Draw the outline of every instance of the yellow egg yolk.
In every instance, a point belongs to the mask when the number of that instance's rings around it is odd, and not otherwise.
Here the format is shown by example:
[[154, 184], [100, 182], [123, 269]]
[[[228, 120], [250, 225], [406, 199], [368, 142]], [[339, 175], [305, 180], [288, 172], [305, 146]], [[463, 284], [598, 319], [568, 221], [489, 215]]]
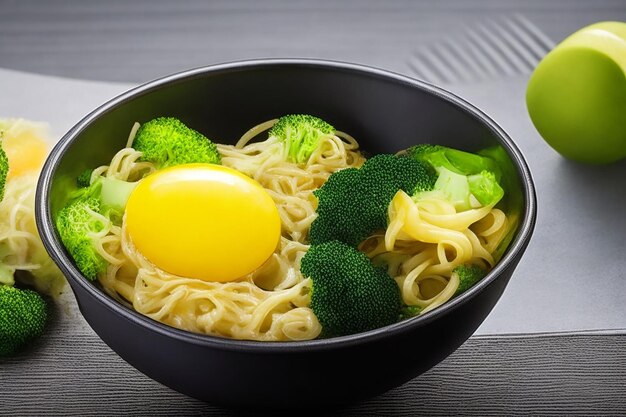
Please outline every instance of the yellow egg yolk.
[[2, 147], [6, 154], [9, 162], [9, 167], [7, 179], [18, 177], [26, 172], [40, 169], [47, 154], [47, 144], [38, 134], [37, 129], [23, 129], [16, 132], [11, 131], [4, 135], [2, 139]]
[[260, 267], [273, 253], [279, 243], [281, 224], [277, 208], [271, 197], [260, 184], [240, 172], [220, 165], [202, 164], [190, 164], [168, 168], [152, 174], [141, 180], [130, 196], [126, 207], [125, 220], [128, 233], [137, 250], [157, 267], [172, 274], [210, 281], [225, 282], [242, 277]]

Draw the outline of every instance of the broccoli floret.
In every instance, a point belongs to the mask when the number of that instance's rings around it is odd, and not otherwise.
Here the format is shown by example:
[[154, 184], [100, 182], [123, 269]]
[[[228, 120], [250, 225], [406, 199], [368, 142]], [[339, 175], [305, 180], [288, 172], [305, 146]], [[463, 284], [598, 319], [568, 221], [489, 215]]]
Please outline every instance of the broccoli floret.
[[317, 217], [311, 225], [309, 237], [312, 244], [317, 244], [337, 240], [355, 247], [362, 241], [376, 231], [385, 229], [388, 224], [388, 206], [396, 192], [401, 189], [410, 194], [417, 190], [422, 191], [431, 189], [437, 176], [428, 165], [411, 158], [387, 154], [381, 154], [368, 159], [360, 169], [348, 168], [333, 173], [322, 187], [313, 192], [318, 199]]
[[387, 273], [385, 269], [374, 267], [366, 255], [354, 248], [337, 241], [332, 241], [318, 245], [312, 245], [301, 261], [301, 273], [312, 280], [311, 308], [322, 326], [322, 337], [330, 337], [353, 334], [392, 324], [399, 319], [401, 301], [399, 289], [396, 283]]
[[504, 195], [504, 191], [496, 179], [496, 175], [489, 171], [482, 171], [481, 173], [467, 176], [469, 187], [469, 193], [478, 200], [479, 203], [483, 206], [495, 205], [501, 200]]
[[437, 171], [438, 177], [432, 192], [414, 194], [414, 200], [429, 197], [441, 198], [452, 202], [458, 210], [463, 211], [471, 208], [498, 204], [504, 195], [504, 191], [500, 184], [501, 171], [498, 165], [492, 158], [462, 151], [438, 145], [423, 144], [412, 147], [407, 150], [407, 155], [412, 158], [427, 163]]
[[495, 173], [498, 181], [500, 178], [500, 172], [495, 161], [489, 157], [463, 151], [439, 145], [421, 144], [407, 149], [407, 153], [411, 158], [423, 161], [429, 164], [436, 169], [444, 168], [455, 173], [467, 176], [468, 175], [478, 174], [484, 171]]
[[510, 207], [511, 208], [520, 209], [523, 204], [522, 201], [522, 193], [517, 178], [517, 170], [513, 162], [503, 147], [498, 145], [481, 150], [478, 153], [486, 159], [491, 159], [495, 164], [497, 168], [494, 172], [496, 175], [499, 182], [507, 195], [507, 201]]
[[432, 198], [446, 200], [454, 204], [457, 209], [462, 210], [466, 210], [471, 207], [471, 202], [468, 179], [465, 175], [458, 174], [445, 168], [439, 168], [437, 179], [432, 190], [424, 192], [420, 192], [414, 193], [413, 198], [416, 201], [426, 198]]
[[470, 264], [460, 265], [453, 269], [452, 274], [457, 276], [459, 279], [459, 285], [454, 295], [458, 295], [464, 292], [475, 284], [482, 279], [486, 275], [486, 271], [478, 265]]
[[56, 221], [57, 229], [64, 245], [76, 263], [77, 267], [88, 280], [95, 280], [98, 274], [106, 269], [107, 263], [103, 257], [97, 252], [93, 238], [89, 235], [102, 231], [104, 227], [101, 221], [92, 214], [100, 211], [100, 200], [96, 197], [91, 196], [77, 199], [72, 202], [61, 210], [58, 214]]
[[101, 183], [99, 196], [102, 207], [101, 213], [106, 215], [117, 223], [121, 221], [128, 200], [132, 192], [138, 184], [138, 182], [129, 182], [113, 178], [101, 177], [95, 181]]
[[402, 320], [413, 317], [419, 315], [419, 314], [423, 309], [422, 307], [415, 305], [411, 306], [403, 305], [400, 311], [400, 320]]
[[16, 352], [23, 346], [37, 338], [42, 334], [46, 324], [48, 316], [47, 306], [45, 300], [35, 291], [28, 289], [19, 289], [15, 287], [4, 285], [0, 285], [0, 356], [7, 356]]
[[301, 114], [294, 114], [281, 117], [269, 132], [269, 137], [276, 137], [283, 141], [286, 151], [288, 160], [295, 163], [303, 163], [307, 161], [318, 146], [321, 137], [329, 135], [333, 135], [335, 131], [334, 127], [321, 119], [313, 116]]
[[113, 178], [99, 177], [88, 187], [82, 188], [72, 195], [68, 204], [59, 211], [56, 220], [57, 229], [64, 245], [85, 277], [91, 280], [95, 280], [98, 274], [106, 269], [107, 263], [96, 250], [93, 234], [100, 232], [105, 226], [96, 214], [100, 214], [115, 224], [121, 224], [123, 215], [127, 201], [138, 182], [127, 182]]
[[89, 187], [90, 185], [91, 176], [94, 170], [92, 169], [87, 169], [81, 173], [77, 178], [77, 185], [80, 187]]
[[4, 150], [1, 145], [1, 140], [0, 142], [0, 201], [3, 199], [6, 182], [9, 169], [9, 165], [8, 158]]
[[[98, 199], [100, 203], [100, 213], [108, 217], [119, 216], [120, 221], [124, 212], [126, 205], [131, 193], [135, 189], [139, 182], [130, 182], [110, 177], [106, 177], [100, 176], [95, 179], [93, 184], [79, 189], [71, 196], [70, 200], [74, 200], [85, 199], [90, 197], [94, 197]], [[112, 216], [111, 211], [114, 212]]]
[[413, 198], [415, 201], [426, 198], [435, 198], [447, 200], [453, 204], [457, 210], [462, 211], [472, 208], [491, 205], [495, 205], [503, 197], [504, 192], [498, 183], [493, 173], [486, 171], [482, 171], [481, 173], [467, 176], [453, 172], [444, 167], [438, 167], [439, 175], [432, 190], [430, 191], [414, 193]]
[[133, 148], [143, 153], [141, 160], [153, 162], [160, 168], [189, 163], [200, 163], [221, 164], [221, 158], [216, 145], [202, 134], [186, 126], [179, 119], [168, 117], [160, 117], [152, 120], [142, 125], [138, 130], [133, 142]]

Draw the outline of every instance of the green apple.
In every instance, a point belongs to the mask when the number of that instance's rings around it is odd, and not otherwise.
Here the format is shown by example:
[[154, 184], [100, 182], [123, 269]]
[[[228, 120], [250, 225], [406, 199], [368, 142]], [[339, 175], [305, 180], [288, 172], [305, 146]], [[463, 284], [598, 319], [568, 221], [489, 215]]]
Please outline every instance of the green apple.
[[538, 64], [529, 81], [526, 94], [526, 101], [530, 117], [538, 131], [549, 145], [566, 158], [589, 164], [607, 164], [626, 157], [626, 22], [601, 22], [584, 28], [574, 33], [557, 46]]

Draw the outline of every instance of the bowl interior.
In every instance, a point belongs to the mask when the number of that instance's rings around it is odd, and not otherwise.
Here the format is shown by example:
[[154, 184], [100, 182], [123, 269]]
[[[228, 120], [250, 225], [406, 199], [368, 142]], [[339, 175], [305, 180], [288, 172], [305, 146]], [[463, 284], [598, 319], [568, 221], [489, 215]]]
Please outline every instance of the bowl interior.
[[[238, 63], [194, 70], [164, 78], [134, 89], [97, 109], [71, 130], [54, 149], [44, 169], [42, 187], [48, 204], [40, 211], [44, 240], [54, 257], [71, 272], [70, 281], [80, 275], [63, 249], [52, 221], [75, 187], [75, 179], [85, 169], [108, 163], [114, 154], [125, 145], [132, 126], [160, 116], [176, 117], [218, 143], [235, 143], [243, 133], [256, 124], [290, 113], [304, 113], [318, 116], [355, 137], [367, 153], [393, 153], [419, 143], [435, 143], [472, 151], [496, 144], [503, 145], [518, 166], [519, 191], [524, 197], [526, 208], [520, 228], [528, 233], [534, 217], [532, 182], [519, 151], [498, 127], [475, 108], [453, 95], [428, 84], [382, 71], [348, 64], [293, 60]], [[94, 285], [83, 279], [81, 285]]]

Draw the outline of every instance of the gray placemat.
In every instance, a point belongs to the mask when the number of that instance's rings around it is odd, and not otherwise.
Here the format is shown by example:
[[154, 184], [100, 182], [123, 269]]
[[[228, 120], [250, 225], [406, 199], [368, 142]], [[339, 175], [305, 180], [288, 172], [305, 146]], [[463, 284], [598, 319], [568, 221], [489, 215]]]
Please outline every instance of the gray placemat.
[[[534, 236], [505, 293], [493, 312], [478, 330], [477, 334], [533, 333], [626, 328], [626, 311], [623, 307], [622, 294], [626, 293], [625, 259], [622, 255], [626, 242], [626, 218], [623, 214], [626, 198], [620, 179], [626, 177], [626, 163], [602, 167], [589, 167], [566, 161], [547, 146], [534, 129], [525, 109], [524, 95], [527, 76], [522, 75], [496, 81], [451, 85], [450, 90], [471, 101], [490, 115], [508, 132], [526, 157], [536, 183], [538, 198], [538, 218]], [[81, 81], [0, 70], [0, 90], [13, 99], [0, 101], [0, 115], [30, 118], [49, 122], [57, 138], [88, 112], [106, 100], [127, 89], [130, 85]], [[63, 97], [63, 106], [57, 103]], [[416, 141], [424, 140], [416, 136]]]

